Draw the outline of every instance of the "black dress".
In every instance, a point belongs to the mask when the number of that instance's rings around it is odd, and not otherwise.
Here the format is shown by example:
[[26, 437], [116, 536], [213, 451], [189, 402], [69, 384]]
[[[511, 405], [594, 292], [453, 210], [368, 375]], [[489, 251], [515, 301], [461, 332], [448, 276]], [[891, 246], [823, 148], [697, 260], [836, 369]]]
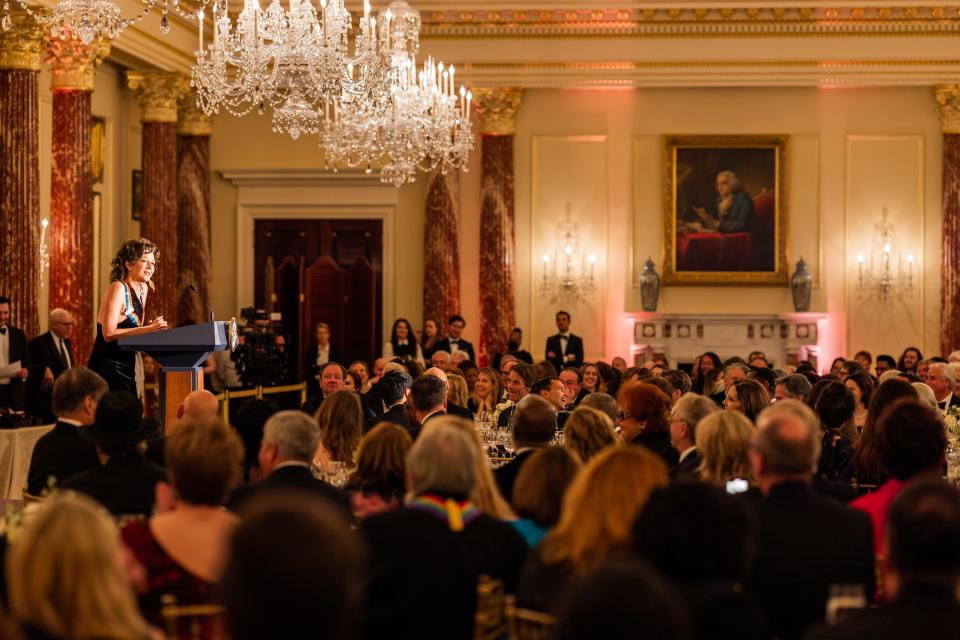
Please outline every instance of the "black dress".
[[[117, 341], [106, 341], [103, 336], [102, 324], [98, 323], [96, 340], [88, 362], [89, 368], [103, 377], [111, 391], [125, 390], [137, 395], [136, 374], [136, 352], [122, 350]], [[125, 304], [125, 319], [117, 325], [118, 330], [143, 326], [144, 310], [139, 297], [132, 294], [127, 283], [120, 283], [124, 286]]]

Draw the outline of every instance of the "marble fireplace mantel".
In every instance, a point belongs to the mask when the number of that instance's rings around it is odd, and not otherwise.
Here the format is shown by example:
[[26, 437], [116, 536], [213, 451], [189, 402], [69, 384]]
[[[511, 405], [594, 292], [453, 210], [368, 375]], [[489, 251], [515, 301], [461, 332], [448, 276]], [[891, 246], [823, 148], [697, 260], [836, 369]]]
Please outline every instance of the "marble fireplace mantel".
[[746, 358], [751, 351], [763, 351], [774, 367], [793, 364], [806, 358], [819, 370], [823, 326], [827, 321], [826, 313], [750, 314], [689, 314], [639, 313], [630, 316], [634, 321], [634, 344], [631, 350], [634, 362], [639, 365], [654, 354], [664, 354], [672, 366], [691, 365], [697, 355], [711, 350], [724, 359], [735, 356]]

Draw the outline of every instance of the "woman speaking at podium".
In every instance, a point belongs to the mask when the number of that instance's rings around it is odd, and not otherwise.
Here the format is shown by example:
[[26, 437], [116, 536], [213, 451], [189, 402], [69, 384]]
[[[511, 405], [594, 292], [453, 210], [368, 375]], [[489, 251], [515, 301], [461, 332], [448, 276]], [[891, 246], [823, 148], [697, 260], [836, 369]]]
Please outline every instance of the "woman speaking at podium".
[[159, 249], [148, 240], [141, 238], [124, 242], [111, 262], [110, 283], [99, 308], [96, 340], [87, 366], [106, 380], [111, 391], [125, 390], [139, 396], [137, 370], [138, 352], [122, 350], [117, 342], [118, 338], [163, 330], [167, 328], [167, 323], [161, 315], [145, 323], [144, 313], [148, 290], [154, 288], [151, 278], [155, 270]]

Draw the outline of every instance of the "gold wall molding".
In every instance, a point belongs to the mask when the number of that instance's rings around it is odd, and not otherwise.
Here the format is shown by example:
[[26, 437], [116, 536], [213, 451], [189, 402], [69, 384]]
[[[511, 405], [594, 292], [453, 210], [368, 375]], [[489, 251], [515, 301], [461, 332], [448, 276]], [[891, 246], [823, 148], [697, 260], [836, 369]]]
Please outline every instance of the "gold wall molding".
[[426, 38], [508, 38], [661, 37], [855, 36], [945, 35], [960, 33], [960, 5], [924, 6], [836, 6], [824, 3], [824, 6], [736, 6], [657, 8], [606, 8], [576, 9], [532, 8], [422, 11], [422, 35]]
[[189, 79], [185, 76], [176, 72], [154, 71], [128, 71], [126, 75], [128, 87], [132, 90], [141, 108], [141, 122], [155, 122], [176, 123], [178, 119], [178, 107], [180, 100], [189, 90]]
[[62, 40], [57, 37], [49, 40], [44, 61], [50, 66], [51, 80], [51, 90], [73, 90], [92, 91], [94, 87], [94, 80], [96, 68], [107, 56], [110, 50], [110, 42], [103, 40], [96, 40], [88, 46], [83, 45], [80, 41], [69, 38]]
[[523, 94], [523, 90], [518, 87], [479, 87], [473, 89], [475, 101], [475, 109], [481, 124], [480, 133], [494, 135], [511, 135], [515, 134], [516, 118], [519, 112]]
[[939, 85], [935, 87], [935, 95], [938, 113], [940, 118], [942, 131], [945, 133], [960, 133], [960, 87], [954, 83], [949, 85]]
[[[11, 11], [12, 27], [7, 33], [0, 30], [0, 69], [16, 69], [34, 71], [40, 71], [42, 67], [44, 49], [45, 45], [46, 31], [35, 19], [22, 10]], [[34, 9], [35, 14], [40, 9]]]
[[212, 135], [212, 118], [206, 115], [197, 103], [197, 97], [195, 91], [191, 91], [185, 95], [181, 101], [178, 109], [177, 130], [177, 135], [190, 136], [208, 136]]

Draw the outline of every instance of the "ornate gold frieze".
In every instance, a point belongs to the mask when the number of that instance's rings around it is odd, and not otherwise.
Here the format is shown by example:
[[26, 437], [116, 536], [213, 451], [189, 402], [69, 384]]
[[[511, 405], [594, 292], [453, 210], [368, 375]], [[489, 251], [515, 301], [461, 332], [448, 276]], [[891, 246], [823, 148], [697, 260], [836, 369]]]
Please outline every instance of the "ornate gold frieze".
[[[11, 11], [12, 27], [9, 31], [4, 32], [0, 29], [0, 69], [19, 69], [33, 71], [39, 71], [42, 67], [45, 34], [45, 29], [32, 17], [22, 10]], [[40, 10], [34, 9], [34, 13]]]
[[157, 122], [176, 123], [178, 119], [178, 108], [180, 99], [189, 92], [189, 79], [185, 76], [176, 72], [156, 71], [128, 71], [126, 74], [128, 87], [132, 90], [141, 108], [141, 122]]
[[212, 118], [206, 115], [197, 103], [197, 97], [195, 91], [191, 91], [185, 95], [181, 101], [178, 109], [177, 134], [187, 136], [210, 136], [212, 133]]
[[45, 62], [50, 66], [51, 90], [75, 90], [92, 91], [94, 87], [94, 79], [96, 67], [106, 58], [110, 50], [110, 42], [103, 40], [96, 40], [89, 45], [84, 45], [78, 40], [71, 38], [64, 39], [54, 38], [49, 40], [46, 50]]
[[832, 6], [826, 4], [822, 7], [760, 7], [756, 6], [667, 8], [518, 9], [426, 11], [422, 17], [422, 36], [426, 38], [486, 38], [681, 37], [834, 36], [857, 36], [947, 35], [960, 33], [960, 5], [946, 5], [937, 7], [893, 6], [884, 7]]
[[475, 109], [480, 121], [480, 133], [494, 135], [511, 135], [515, 134], [516, 120], [522, 99], [523, 91], [520, 87], [481, 87], [472, 89], [475, 100]]
[[945, 133], [960, 133], [960, 87], [954, 83], [949, 85], [939, 85], [935, 87], [935, 94], [938, 112], [941, 122], [942, 131]]

